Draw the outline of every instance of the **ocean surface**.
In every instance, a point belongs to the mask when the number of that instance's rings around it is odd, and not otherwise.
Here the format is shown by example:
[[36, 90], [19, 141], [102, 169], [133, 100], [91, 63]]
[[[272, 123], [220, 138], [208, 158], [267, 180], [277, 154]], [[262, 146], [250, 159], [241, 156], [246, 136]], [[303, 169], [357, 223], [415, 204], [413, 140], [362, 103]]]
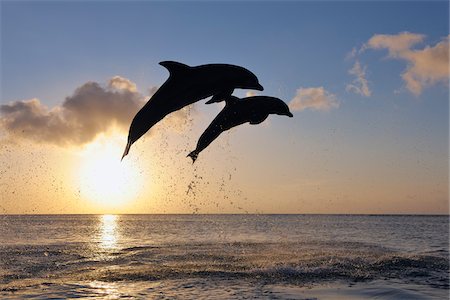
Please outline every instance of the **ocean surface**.
[[390, 299], [449, 299], [449, 216], [291, 215], [22, 215], [0, 216], [0, 299], [28, 298], [47, 299], [71, 298], [130, 299]]

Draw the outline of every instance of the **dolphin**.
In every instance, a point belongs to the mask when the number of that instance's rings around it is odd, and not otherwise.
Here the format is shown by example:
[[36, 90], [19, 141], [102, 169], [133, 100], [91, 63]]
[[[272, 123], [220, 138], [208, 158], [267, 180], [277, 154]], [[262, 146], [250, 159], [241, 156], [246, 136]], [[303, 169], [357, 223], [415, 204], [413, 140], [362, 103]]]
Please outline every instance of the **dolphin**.
[[242, 99], [232, 96], [231, 96], [226, 99], [226, 105], [211, 123], [199, 138], [196, 149], [188, 154], [187, 156], [192, 158], [193, 162], [194, 163], [200, 153], [223, 132], [241, 124], [248, 122], [253, 125], [260, 124], [271, 114], [283, 115], [293, 117], [293, 116], [285, 102], [278, 98], [265, 96], [255, 96], [243, 98]]
[[130, 149], [131, 145], [135, 142], [152, 127], [166, 116], [171, 113], [207, 97], [213, 96], [208, 103], [218, 102], [223, 100], [232, 94], [235, 88], [248, 89], [253, 89], [262, 91], [263, 87], [259, 83], [257, 77], [250, 71], [240, 66], [225, 64], [209, 64], [192, 67], [175, 61], [165, 61], [158, 63], [167, 69], [170, 74], [168, 79], [164, 83], [134, 117], [129, 128], [128, 141], [123, 154], [122, 159], [127, 155]]

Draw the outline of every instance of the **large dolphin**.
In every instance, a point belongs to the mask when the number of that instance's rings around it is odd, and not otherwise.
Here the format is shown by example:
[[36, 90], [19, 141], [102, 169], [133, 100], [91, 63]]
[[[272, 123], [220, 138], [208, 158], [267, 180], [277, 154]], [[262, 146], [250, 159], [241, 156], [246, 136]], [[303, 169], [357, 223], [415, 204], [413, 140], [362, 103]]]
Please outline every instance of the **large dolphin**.
[[202, 134], [199, 139], [195, 150], [188, 154], [188, 157], [191, 157], [194, 163], [199, 154], [203, 150], [223, 132], [241, 124], [248, 122], [253, 125], [259, 124], [262, 122], [271, 114], [285, 115], [293, 118], [293, 116], [285, 102], [278, 98], [265, 96], [257, 96], [242, 98], [242, 99], [232, 96], [231, 96], [226, 99], [226, 105]]
[[226, 64], [209, 64], [192, 67], [178, 62], [170, 61], [164, 61], [159, 63], [169, 71], [170, 75], [166, 81], [149, 100], [135, 116], [130, 126], [127, 145], [123, 154], [122, 159], [127, 155], [130, 149], [131, 145], [135, 142], [153, 126], [161, 120], [167, 115], [186, 106], [208, 97], [213, 96], [209, 103], [221, 101], [232, 94], [235, 88], [262, 90], [264, 89], [259, 83], [257, 77], [251, 72], [243, 67]]

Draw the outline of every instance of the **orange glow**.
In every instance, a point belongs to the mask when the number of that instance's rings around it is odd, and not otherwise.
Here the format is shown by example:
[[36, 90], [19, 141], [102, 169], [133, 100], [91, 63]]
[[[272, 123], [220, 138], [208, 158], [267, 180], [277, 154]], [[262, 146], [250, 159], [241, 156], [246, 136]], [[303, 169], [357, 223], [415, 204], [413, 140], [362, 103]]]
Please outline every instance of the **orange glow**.
[[82, 154], [83, 158], [79, 169], [80, 191], [81, 196], [93, 201], [103, 208], [123, 206], [131, 201], [138, 195], [140, 188], [140, 180], [137, 167], [129, 160], [120, 160], [122, 152], [122, 139], [118, 138], [109, 138], [101, 137], [86, 147]]

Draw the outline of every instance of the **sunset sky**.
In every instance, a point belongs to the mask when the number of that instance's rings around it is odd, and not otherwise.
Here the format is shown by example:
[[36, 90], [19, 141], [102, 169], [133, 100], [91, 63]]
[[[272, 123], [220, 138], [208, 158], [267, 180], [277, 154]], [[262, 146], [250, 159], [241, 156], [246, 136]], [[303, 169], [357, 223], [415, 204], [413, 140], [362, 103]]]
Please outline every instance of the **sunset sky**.
[[[1, 1], [0, 213], [362, 213], [374, 214], [395, 213], [448, 214], [449, 102], [449, 1], [336, 1], [248, 2], [52, 1]], [[260, 125], [243, 125], [223, 134], [204, 151], [194, 165], [186, 155], [195, 148], [199, 136], [221, 109], [221, 104], [205, 105], [203, 100], [167, 117], [134, 145], [125, 160], [120, 162], [131, 118], [167, 78], [169, 72], [157, 63], [166, 60], [176, 60], [193, 66], [210, 63], [228, 63], [243, 66], [257, 75], [265, 91], [235, 90], [237, 97], [253, 94], [279, 97], [289, 104], [295, 118], [273, 115]]]

